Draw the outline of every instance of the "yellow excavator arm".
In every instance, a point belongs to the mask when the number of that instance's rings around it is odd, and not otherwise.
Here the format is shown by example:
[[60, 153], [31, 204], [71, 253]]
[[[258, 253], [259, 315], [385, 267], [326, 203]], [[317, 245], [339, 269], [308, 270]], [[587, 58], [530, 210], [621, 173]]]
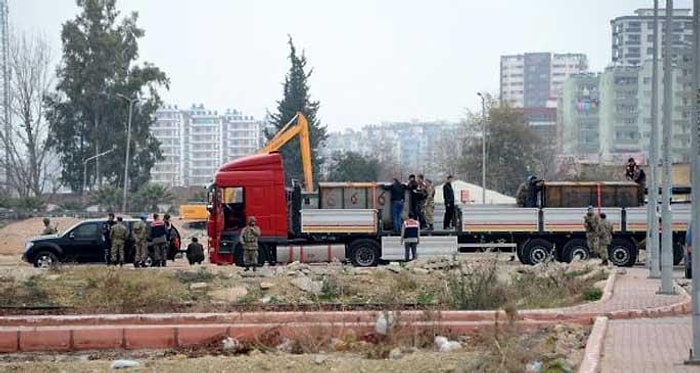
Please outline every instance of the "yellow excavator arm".
[[283, 146], [295, 136], [299, 135], [300, 141], [301, 157], [303, 169], [305, 188], [306, 192], [313, 192], [313, 181], [311, 159], [311, 147], [310, 142], [309, 127], [307, 119], [303, 113], [297, 112], [295, 116], [281, 129], [277, 133], [265, 146], [258, 151], [258, 153], [266, 153], [279, 150]]

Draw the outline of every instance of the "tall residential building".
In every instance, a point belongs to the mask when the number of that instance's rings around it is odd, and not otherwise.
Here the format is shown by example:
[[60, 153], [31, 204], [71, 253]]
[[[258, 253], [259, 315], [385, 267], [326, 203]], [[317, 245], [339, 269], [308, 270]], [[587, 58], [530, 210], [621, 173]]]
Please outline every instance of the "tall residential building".
[[[641, 65], [645, 59], [651, 57], [653, 53], [653, 9], [637, 9], [635, 15], [623, 16], [611, 20], [612, 36], [612, 62], [616, 65]], [[674, 48], [692, 46], [693, 40], [693, 22], [691, 9], [673, 9], [672, 41]], [[659, 9], [660, 42], [665, 41], [665, 9]], [[660, 44], [660, 56], [663, 52], [663, 43]]]
[[236, 110], [228, 109], [222, 115], [217, 111], [207, 109], [202, 105], [193, 105], [189, 110], [182, 110], [174, 106], [164, 106], [155, 113], [155, 122], [152, 126], [152, 133], [161, 143], [161, 149], [164, 159], [155, 164], [151, 174], [152, 182], [172, 186], [190, 186], [205, 185], [211, 181], [216, 170], [221, 164], [236, 158], [254, 153], [263, 143], [263, 123]]
[[502, 102], [507, 103], [513, 107], [555, 107], [557, 100], [561, 93], [563, 83], [569, 75], [588, 71], [588, 62], [585, 54], [574, 54], [570, 53], [560, 54], [545, 52], [547, 53], [529, 53], [514, 55], [501, 56], [500, 73], [500, 95]]
[[155, 163], [151, 171], [151, 181], [155, 183], [166, 185], [184, 185], [184, 149], [185, 137], [184, 131], [185, 115], [177, 106], [167, 105], [157, 110], [154, 115], [156, 120], [151, 126], [151, 133], [159, 140], [161, 153], [164, 159]]
[[641, 152], [641, 134], [639, 129], [638, 120], [640, 114], [638, 100], [639, 78], [640, 68], [636, 66], [611, 66], [602, 74], [600, 82], [601, 116], [600, 140], [601, 146], [600, 152], [603, 159], [610, 158], [617, 154], [623, 155]]
[[558, 109], [559, 133], [557, 137], [560, 141], [560, 153], [569, 156], [576, 156], [597, 155], [600, 150], [600, 141], [599, 137], [600, 127], [600, 94], [599, 90], [600, 74], [588, 73], [571, 75], [565, 82]]

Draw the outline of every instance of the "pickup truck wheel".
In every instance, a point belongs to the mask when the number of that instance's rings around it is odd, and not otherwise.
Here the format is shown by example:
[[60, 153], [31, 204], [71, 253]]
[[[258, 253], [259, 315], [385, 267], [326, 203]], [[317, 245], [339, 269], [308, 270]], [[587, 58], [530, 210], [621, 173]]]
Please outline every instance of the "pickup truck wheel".
[[350, 252], [350, 258], [352, 265], [360, 267], [368, 267], [375, 266], [379, 263], [380, 253], [380, 248], [377, 242], [369, 239], [362, 239], [351, 242], [348, 247]]
[[678, 265], [682, 262], [684, 255], [684, 245], [680, 243], [674, 243], [673, 246], [673, 266]]
[[55, 254], [49, 251], [41, 251], [35, 256], [34, 261], [34, 266], [38, 268], [48, 268], [58, 264], [58, 259]]
[[591, 255], [590, 250], [587, 246], [587, 243], [585, 239], [575, 238], [568, 241], [564, 246], [562, 252], [562, 261], [569, 263], [574, 259], [581, 260], [586, 260], [590, 259]]
[[631, 241], [627, 239], [616, 238], [612, 240], [609, 250], [609, 259], [615, 266], [625, 266], [627, 267], [632, 266], [636, 263], [638, 252], [636, 245]]
[[545, 239], [541, 239], [537, 238], [529, 241], [524, 245], [523, 252], [524, 256], [528, 262], [528, 264], [535, 265], [546, 261], [548, 257], [552, 255], [553, 244]]

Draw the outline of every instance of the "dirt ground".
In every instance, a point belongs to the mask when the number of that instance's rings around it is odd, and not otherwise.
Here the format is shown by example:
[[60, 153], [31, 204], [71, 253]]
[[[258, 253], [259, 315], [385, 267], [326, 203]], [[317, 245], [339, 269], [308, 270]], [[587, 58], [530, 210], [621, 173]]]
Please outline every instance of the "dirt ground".
[[[0, 255], [14, 255], [21, 254], [24, 249], [26, 239], [40, 235], [43, 229], [43, 218], [39, 217], [13, 222], [0, 229]], [[70, 217], [59, 217], [53, 218], [51, 224], [58, 227], [60, 233], [82, 219]]]
[[[409, 354], [399, 359], [373, 360], [365, 359], [360, 356], [340, 353], [325, 354], [294, 355], [281, 353], [277, 354], [259, 354], [236, 356], [209, 356], [191, 359], [179, 354], [168, 358], [141, 361], [141, 366], [134, 369], [125, 369], [125, 371], [186, 373], [193, 372], [276, 372], [280, 371], [296, 373], [359, 372], [466, 372], [473, 357], [463, 352], [442, 353], [434, 352], [418, 352]], [[81, 373], [103, 372], [108, 371], [112, 361], [106, 360], [87, 361], [85, 357], [80, 357], [73, 361], [53, 362], [29, 362], [0, 364], [0, 369], [7, 372], [48, 373], [64, 372]]]

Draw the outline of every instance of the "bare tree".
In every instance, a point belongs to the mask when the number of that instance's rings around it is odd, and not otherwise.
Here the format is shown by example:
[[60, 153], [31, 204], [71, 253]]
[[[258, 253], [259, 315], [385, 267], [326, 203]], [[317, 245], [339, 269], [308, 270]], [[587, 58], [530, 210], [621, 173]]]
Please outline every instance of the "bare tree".
[[47, 145], [48, 124], [44, 115], [44, 97], [49, 93], [53, 79], [50, 48], [45, 38], [21, 33], [11, 41], [9, 61], [10, 67], [11, 107], [12, 119], [10, 133], [0, 133], [3, 143], [7, 144], [9, 153], [9, 164], [3, 165], [7, 172], [9, 190], [21, 197], [40, 197], [47, 188], [56, 189], [52, 177], [60, 168], [59, 162], [50, 162], [50, 151]]

